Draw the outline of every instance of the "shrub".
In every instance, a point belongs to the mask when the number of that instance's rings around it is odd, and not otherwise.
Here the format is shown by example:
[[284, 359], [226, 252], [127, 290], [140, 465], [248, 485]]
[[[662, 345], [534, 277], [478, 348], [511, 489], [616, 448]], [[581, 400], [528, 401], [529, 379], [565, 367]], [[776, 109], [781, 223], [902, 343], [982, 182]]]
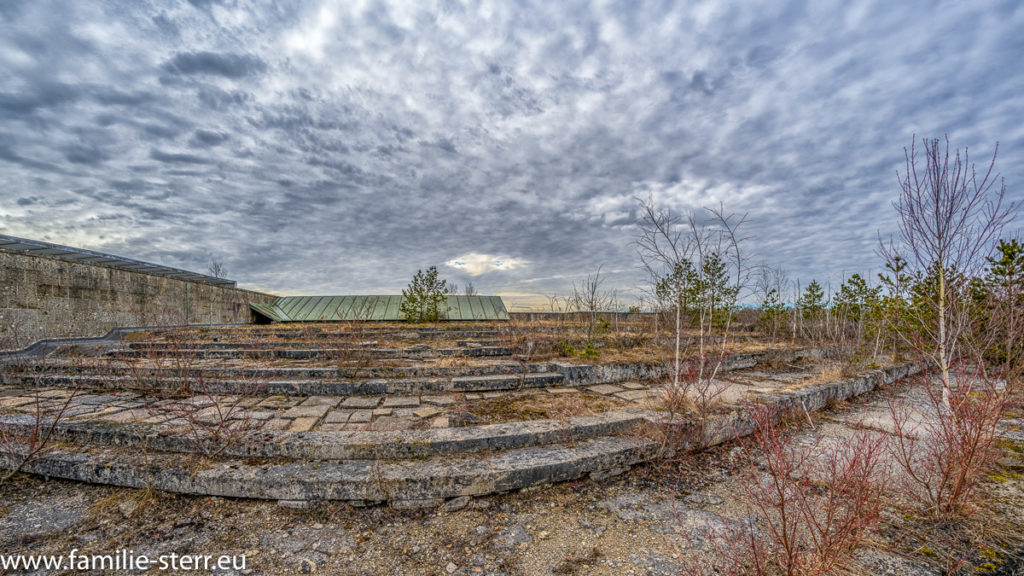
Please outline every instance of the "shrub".
[[895, 431], [891, 451], [903, 474], [901, 483], [902, 493], [936, 519], [952, 519], [967, 517], [974, 511], [981, 497], [979, 490], [981, 481], [999, 456], [997, 441], [997, 427], [1009, 401], [1007, 390], [998, 388], [993, 382], [959, 369], [955, 373], [955, 386], [947, 386], [939, 378], [927, 378], [925, 384], [924, 413], [915, 423], [914, 412], [905, 399], [893, 397], [888, 403]]
[[[715, 554], [713, 563], [689, 559], [688, 573], [698, 574], [773, 575], [801, 576], [833, 573], [869, 535], [878, 521], [882, 507], [882, 490], [875, 478], [882, 470], [885, 436], [865, 431], [850, 437], [839, 437], [821, 441], [808, 448], [796, 446], [777, 426], [775, 415], [765, 407], [753, 408], [755, 432], [744, 444], [759, 465], [747, 467], [740, 475], [740, 490], [748, 514], [743, 522], [712, 529], [709, 540]], [[691, 540], [695, 539], [690, 528], [681, 522], [684, 535]]]

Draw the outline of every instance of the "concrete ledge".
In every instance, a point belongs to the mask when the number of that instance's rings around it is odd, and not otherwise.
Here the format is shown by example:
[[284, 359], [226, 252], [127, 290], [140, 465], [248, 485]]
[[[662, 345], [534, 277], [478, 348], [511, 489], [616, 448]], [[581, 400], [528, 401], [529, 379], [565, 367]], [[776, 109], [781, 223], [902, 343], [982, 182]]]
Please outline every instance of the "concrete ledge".
[[[268, 430], [254, 431], [223, 447], [220, 455], [236, 457], [282, 458], [309, 460], [408, 459], [486, 451], [497, 451], [583, 440], [625, 433], [650, 418], [650, 413], [643, 411], [617, 411], [597, 415], [576, 417], [565, 420], [537, 420], [468, 427], [420, 430], [378, 431], [301, 432]], [[55, 431], [57, 439], [83, 445], [135, 447], [150, 451], [180, 453], [202, 453], [200, 442], [192, 435], [162, 432], [156, 425], [122, 424], [98, 421], [71, 421], [59, 423]], [[0, 416], [0, 423], [26, 431], [32, 424], [32, 416], [19, 414]]]
[[187, 386], [198, 394], [231, 394], [305, 396], [317, 395], [340, 396], [402, 394], [425, 394], [455, 392], [482, 392], [542, 388], [562, 383], [563, 377], [559, 372], [532, 372], [523, 374], [440, 378], [345, 380], [302, 379], [298, 380], [220, 380], [203, 378], [201, 384], [193, 379], [172, 377], [151, 377], [135, 378], [123, 376], [56, 374], [3, 374], [0, 379], [4, 384], [96, 389], [146, 391], [175, 390]]
[[512, 450], [484, 457], [393, 462], [361, 460], [337, 462], [292, 463], [252, 466], [233, 461], [218, 462], [198, 470], [183, 467], [179, 457], [160, 454], [147, 456], [115, 450], [105, 450], [90, 454], [55, 452], [27, 464], [24, 470], [30, 473], [91, 483], [137, 488], [150, 488], [177, 493], [274, 500], [299, 501], [343, 500], [369, 502], [430, 500], [485, 495], [575, 479], [594, 472], [617, 471], [653, 458], [656, 448], [653, 443], [629, 438], [599, 438], [574, 445]]
[[384, 349], [380, 348], [366, 349], [312, 348], [245, 348], [240, 346], [233, 348], [205, 348], [170, 350], [159, 348], [144, 350], [131, 348], [117, 351], [114, 355], [125, 358], [144, 357], [162, 357], [177, 354], [187, 358], [208, 359], [230, 359], [243, 358], [266, 359], [328, 359], [358, 354], [370, 359], [420, 359], [442, 357], [496, 357], [511, 356], [512, 352], [510, 348], [493, 346], [485, 347], [406, 349]]

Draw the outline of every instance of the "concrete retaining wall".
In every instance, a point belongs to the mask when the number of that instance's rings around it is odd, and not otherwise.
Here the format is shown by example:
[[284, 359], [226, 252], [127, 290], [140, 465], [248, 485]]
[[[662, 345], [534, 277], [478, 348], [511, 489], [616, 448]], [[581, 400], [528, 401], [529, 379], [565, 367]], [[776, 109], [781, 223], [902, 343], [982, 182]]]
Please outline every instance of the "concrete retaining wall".
[[[510, 320], [525, 322], [548, 321], [580, 322], [587, 322], [592, 314], [588, 312], [509, 312]], [[596, 312], [596, 317], [612, 323], [617, 320], [623, 322], [635, 322], [643, 320], [648, 320], [653, 323], [657, 314], [649, 312]]]
[[0, 249], [0, 349], [20, 348], [43, 338], [101, 336], [117, 326], [129, 326], [228, 323], [246, 323], [250, 321], [249, 302], [271, 303], [277, 296], [250, 291], [179, 280], [162, 276], [22, 254]]

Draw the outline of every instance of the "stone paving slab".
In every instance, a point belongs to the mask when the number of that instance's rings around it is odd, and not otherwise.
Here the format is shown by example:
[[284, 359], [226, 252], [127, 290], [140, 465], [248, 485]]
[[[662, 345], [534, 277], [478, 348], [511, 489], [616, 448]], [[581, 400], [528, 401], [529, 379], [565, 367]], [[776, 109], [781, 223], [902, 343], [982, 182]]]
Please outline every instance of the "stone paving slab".
[[332, 410], [327, 413], [325, 419], [325, 423], [334, 424], [342, 424], [346, 423], [353, 412], [352, 410], [338, 409], [340, 410]]
[[646, 389], [649, 387], [642, 384], [635, 382], [625, 382], [618, 384], [623, 387], [630, 390], [639, 390]]
[[401, 397], [389, 396], [384, 399], [383, 408], [412, 408], [420, 406], [420, 401], [418, 397]]
[[30, 397], [16, 396], [15, 397], [5, 398], [0, 398], [0, 408], [13, 408], [29, 404], [34, 403], [35, 399]]
[[302, 432], [310, 431], [316, 424], [320, 418], [306, 417], [295, 418], [287, 429], [291, 431]]
[[371, 421], [372, 417], [372, 410], [356, 410], [349, 416], [348, 423], [352, 424], [367, 423]]
[[317, 420], [321, 419], [330, 410], [330, 406], [326, 405], [302, 405], [290, 408], [282, 413], [280, 417], [287, 418], [313, 418]]
[[344, 408], [375, 408], [380, 402], [380, 397], [349, 397], [340, 406]]
[[420, 418], [430, 418], [438, 415], [441, 411], [440, 409], [433, 407], [423, 407], [413, 411], [414, 415]]
[[95, 419], [109, 422], [121, 423], [134, 422], [148, 417], [151, 415], [145, 410], [128, 409], [105, 414]]
[[577, 390], [570, 388], [559, 387], [557, 388], [548, 388], [547, 392], [554, 395], [560, 395], [571, 394], [577, 392]]
[[228, 407], [211, 406], [195, 412], [192, 416], [192, 418], [202, 423], [211, 424], [215, 423], [222, 418], [230, 414], [231, 409]]
[[598, 394], [609, 395], [624, 391], [624, 388], [614, 385], [600, 385], [587, 388], [587, 390], [598, 393]]
[[397, 431], [406, 430], [412, 428], [416, 423], [411, 419], [402, 417], [386, 416], [384, 417], [379, 417], [372, 422], [372, 430], [385, 431]]
[[326, 406], [329, 408], [336, 408], [343, 398], [335, 396], [310, 396], [300, 404], [301, 407], [320, 406]]
[[615, 396], [624, 400], [633, 401], [641, 401], [650, 398], [655, 397], [656, 393], [650, 390], [631, 390], [629, 391], [616, 393]]
[[393, 415], [394, 409], [390, 408], [376, 408], [371, 411], [374, 416], [388, 416]]
[[96, 411], [96, 406], [80, 405], [71, 405], [66, 408], [64, 412], [65, 417], [70, 417], [79, 415], [88, 414]]
[[275, 409], [284, 406], [288, 403], [286, 397], [282, 396], [270, 396], [261, 401], [258, 406], [267, 408], [271, 408]]
[[265, 422], [262, 427], [263, 429], [274, 430], [287, 430], [291, 425], [293, 421], [286, 419], [275, 418]]
[[90, 413], [86, 413], [81, 415], [70, 418], [71, 420], [86, 419], [92, 420], [93, 419], [101, 419], [102, 417], [122, 411], [122, 408], [108, 406]]
[[38, 393], [39, 396], [45, 398], [58, 398], [62, 399], [66, 398], [71, 395], [72, 395], [73, 391], [54, 389], [49, 390], [43, 390]]
[[174, 419], [174, 416], [170, 414], [155, 414], [145, 418], [141, 419], [137, 421], [137, 423], [144, 424], [165, 424]]

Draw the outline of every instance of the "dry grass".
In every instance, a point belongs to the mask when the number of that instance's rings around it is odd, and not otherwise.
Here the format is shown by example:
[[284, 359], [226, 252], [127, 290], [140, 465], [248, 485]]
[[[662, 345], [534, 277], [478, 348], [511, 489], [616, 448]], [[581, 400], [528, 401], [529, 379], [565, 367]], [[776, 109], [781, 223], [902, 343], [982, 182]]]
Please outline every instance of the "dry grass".
[[564, 420], [577, 416], [600, 413], [623, 407], [628, 403], [621, 400], [595, 395], [578, 393], [555, 396], [542, 392], [532, 394], [509, 396], [494, 399], [470, 401], [463, 404], [459, 409], [471, 414], [487, 424], [533, 420], [555, 419]]

